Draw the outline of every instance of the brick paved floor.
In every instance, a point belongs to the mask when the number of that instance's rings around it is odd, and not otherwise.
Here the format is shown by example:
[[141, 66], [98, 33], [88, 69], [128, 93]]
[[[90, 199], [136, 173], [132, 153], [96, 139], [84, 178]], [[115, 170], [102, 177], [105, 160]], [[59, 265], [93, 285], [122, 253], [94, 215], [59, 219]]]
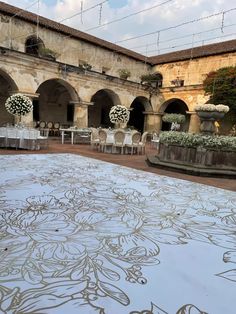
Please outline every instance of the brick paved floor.
[[146, 150], [146, 155], [125, 155], [115, 154], [101, 153], [91, 149], [90, 145], [83, 144], [79, 144], [71, 145], [69, 142], [63, 145], [61, 143], [59, 138], [50, 138], [49, 145], [48, 149], [42, 149], [39, 151], [30, 151], [24, 150], [6, 149], [0, 148], [0, 155], [7, 154], [34, 154], [57, 153], [67, 153], [78, 154], [84, 156], [114, 163], [144, 171], [166, 176], [178, 178], [191, 181], [213, 186], [234, 191], [236, 191], [236, 180], [230, 179], [203, 177], [193, 176], [185, 174], [163, 170], [148, 166], [146, 162], [146, 156], [155, 155], [157, 150], [148, 143]]

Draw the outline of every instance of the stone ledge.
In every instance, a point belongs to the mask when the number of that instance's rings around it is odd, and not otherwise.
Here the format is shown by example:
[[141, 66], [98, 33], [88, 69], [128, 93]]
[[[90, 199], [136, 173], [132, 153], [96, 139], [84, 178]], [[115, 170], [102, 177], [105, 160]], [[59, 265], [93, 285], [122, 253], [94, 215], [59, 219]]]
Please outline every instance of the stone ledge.
[[236, 171], [229, 169], [209, 168], [205, 166], [180, 164], [172, 162], [162, 161], [156, 156], [147, 156], [147, 157], [146, 161], [148, 165], [154, 167], [175, 172], [185, 173], [186, 174], [205, 177], [215, 177], [219, 178], [236, 179]]

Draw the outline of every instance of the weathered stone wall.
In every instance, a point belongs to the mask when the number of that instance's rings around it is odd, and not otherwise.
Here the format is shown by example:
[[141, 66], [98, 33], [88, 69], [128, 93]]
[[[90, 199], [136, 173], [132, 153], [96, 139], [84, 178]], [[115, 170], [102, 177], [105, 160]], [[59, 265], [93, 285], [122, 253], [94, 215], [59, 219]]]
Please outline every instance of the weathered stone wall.
[[125, 56], [120, 53], [105, 49], [99, 46], [88, 43], [84, 41], [72, 38], [68, 35], [64, 35], [51, 30], [45, 27], [39, 27], [38, 32], [37, 31], [37, 26], [17, 18], [17, 17], [11, 20], [7, 17], [0, 15], [0, 41], [1, 45], [10, 48], [23, 52], [25, 51], [25, 45], [26, 39], [30, 36], [38, 34], [39, 38], [43, 41], [45, 47], [51, 49], [58, 54], [57, 61], [72, 65], [78, 66], [83, 61], [92, 65], [92, 69], [101, 73], [103, 68], [107, 69], [106, 73], [110, 75], [119, 76], [118, 70], [124, 68], [130, 70], [131, 74], [130, 80], [140, 82], [140, 76], [145, 73], [151, 68], [143, 62]]
[[[25, 43], [28, 36], [37, 34], [37, 26], [17, 18], [11, 20], [6, 16], [0, 15], [0, 46], [12, 49], [0, 53], [0, 78], [4, 78], [1, 73], [5, 73], [8, 77], [6, 80], [2, 79], [1, 89], [5, 91], [0, 97], [0, 104], [1, 116], [0, 123], [10, 119], [4, 108], [5, 99], [11, 93], [18, 91], [30, 95], [34, 98], [40, 97], [39, 88], [44, 82], [51, 80], [57, 81], [59, 85], [64, 86], [69, 94], [61, 95], [61, 99], [51, 101], [47, 99], [41, 99], [41, 113], [45, 120], [58, 120], [65, 121], [66, 107], [69, 102], [75, 103], [74, 124], [86, 126], [88, 122], [88, 107], [84, 103], [91, 105], [92, 98], [99, 90], [106, 90], [114, 96], [114, 104], [118, 103], [130, 107], [135, 98], [140, 96], [144, 99], [145, 117], [145, 130], [154, 131], [160, 131], [162, 123], [161, 118], [163, 113], [169, 104], [176, 100], [181, 100], [186, 104], [189, 123], [189, 132], [199, 132], [199, 120], [194, 111], [195, 103], [205, 103], [209, 98], [204, 94], [202, 83], [208, 72], [227, 66], [235, 65], [236, 59], [236, 53], [224, 54], [162, 64], [153, 67], [135, 59], [84, 41], [72, 38], [43, 27], [39, 27], [38, 32], [39, 37], [44, 43], [45, 47], [55, 51], [58, 55], [56, 62], [46, 60], [42, 58], [29, 55], [25, 53]], [[163, 86], [157, 93], [152, 95], [140, 83], [140, 75], [147, 74], [148, 71], [159, 72], [163, 77]], [[61, 68], [62, 63], [77, 66], [83, 61], [92, 65], [92, 70], [84, 73], [71, 72]], [[118, 70], [123, 68], [130, 70], [131, 76], [128, 81], [119, 79]], [[175, 86], [170, 82], [177, 79], [184, 80], [184, 86], [180, 87]], [[107, 69], [106, 74], [118, 77], [112, 78], [102, 74], [103, 68]], [[11, 82], [10, 87], [2, 86], [7, 83]], [[27, 119], [32, 121], [32, 114]], [[59, 107], [53, 107], [56, 102]]]
[[[55, 121], [59, 120], [65, 122], [62, 116], [66, 111], [65, 104], [71, 102], [76, 104], [82, 102], [91, 103], [93, 97], [98, 91], [103, 90], [109, 91], [114, 95], [114, 99], [120, 103], [129, 107], [135, 98], [141, 95], [147, 99], [150, 95], [139, 84], [121, 80], [118, 78], [112, 81], [108, 80], [101, 74], [96, 74], [88, 72], [84, 73], [60, 73], [58, 63], [38, 58], [19, 52], [8, 51], [3, 55], [0, 54], [0, 78], [2, 73], [7, 73], [9, 84], [12, 82], [12, 86], [7, 93], [19, 92], [24, 93], [37, 99], [40, 95], [42, 84], [49, 84], [47, 88], [51, 89], [49, 82], [53, 81], [64, 87], [69, 95], [61, 95], [62, 99], [51, 100], [47, 98], [41, 99], [42, 103], [41, 112], [43, 118], [47, 121], [51, 120]], [[87, 119], [87, 108], [82, 105], [82, 108], [74, 110], [78, 113], [78, 117], [75, 114], [75, 122], [78, 118], [80, 123], [83, 116], [85, 127]], [[54, 115], [52, 107], [56, 103], [61, 106], [59, 110], [58, 106]], [[4, 105], [5, 97], [1, 104], [1, 111], [5, 111]], [[1, 116], [0, 123], [6, 122]], [[59, 96], [62, 91], [57, 90]], [[56, 92], [52, 88], [51, 93]]]
[[227, 53], [219, 55], [203, 57], [189, 60], [174, 62], [163, 64], [157, 65], [153, 67], [152, 71], [161, 73], [163, 76], [163, 87], [175, 87], [170, 83], [178, 77], [180, 80], [184, 80], [184, 86], [200, 85], [203, 81], [208, 73], [216, 70], [223, 67], [235, 66], [236, 60], [236, 52], [232, 53]]

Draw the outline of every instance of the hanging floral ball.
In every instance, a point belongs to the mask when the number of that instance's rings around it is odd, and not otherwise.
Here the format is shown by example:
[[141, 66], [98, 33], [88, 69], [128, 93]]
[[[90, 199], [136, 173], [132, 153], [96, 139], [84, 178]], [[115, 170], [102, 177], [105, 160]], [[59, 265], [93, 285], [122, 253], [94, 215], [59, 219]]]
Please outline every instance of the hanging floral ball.
[[14, 94], [7, 99], [5, 105], [7, 111], [11, 114], [17, 116], [22, 116], [26, 115], [33, 110], [33, 105], [31, 99], [26, 96], [22, 94]]
[[130, 114], [129, 110], [124, 106], [118, 105], [117, 106], [113, 106], [110, 111], [109, 116], [111, 122], [114, 123], [127, 123], [129, 120]]

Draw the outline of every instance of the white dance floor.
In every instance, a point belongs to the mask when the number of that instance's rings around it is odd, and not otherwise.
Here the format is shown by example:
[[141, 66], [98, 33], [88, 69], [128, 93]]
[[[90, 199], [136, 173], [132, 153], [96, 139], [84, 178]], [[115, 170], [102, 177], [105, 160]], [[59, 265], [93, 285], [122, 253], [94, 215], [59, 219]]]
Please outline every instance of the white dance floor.
[[46, 155], [30, 155], [0, 156], [1, 173], [0, 180], [0, 314], [91, 314], [161, 314], [166, 313], [188, 314], [236, 314], [236, 193], [190, 182], [157, 175], [70, 154], [48, 154]]

